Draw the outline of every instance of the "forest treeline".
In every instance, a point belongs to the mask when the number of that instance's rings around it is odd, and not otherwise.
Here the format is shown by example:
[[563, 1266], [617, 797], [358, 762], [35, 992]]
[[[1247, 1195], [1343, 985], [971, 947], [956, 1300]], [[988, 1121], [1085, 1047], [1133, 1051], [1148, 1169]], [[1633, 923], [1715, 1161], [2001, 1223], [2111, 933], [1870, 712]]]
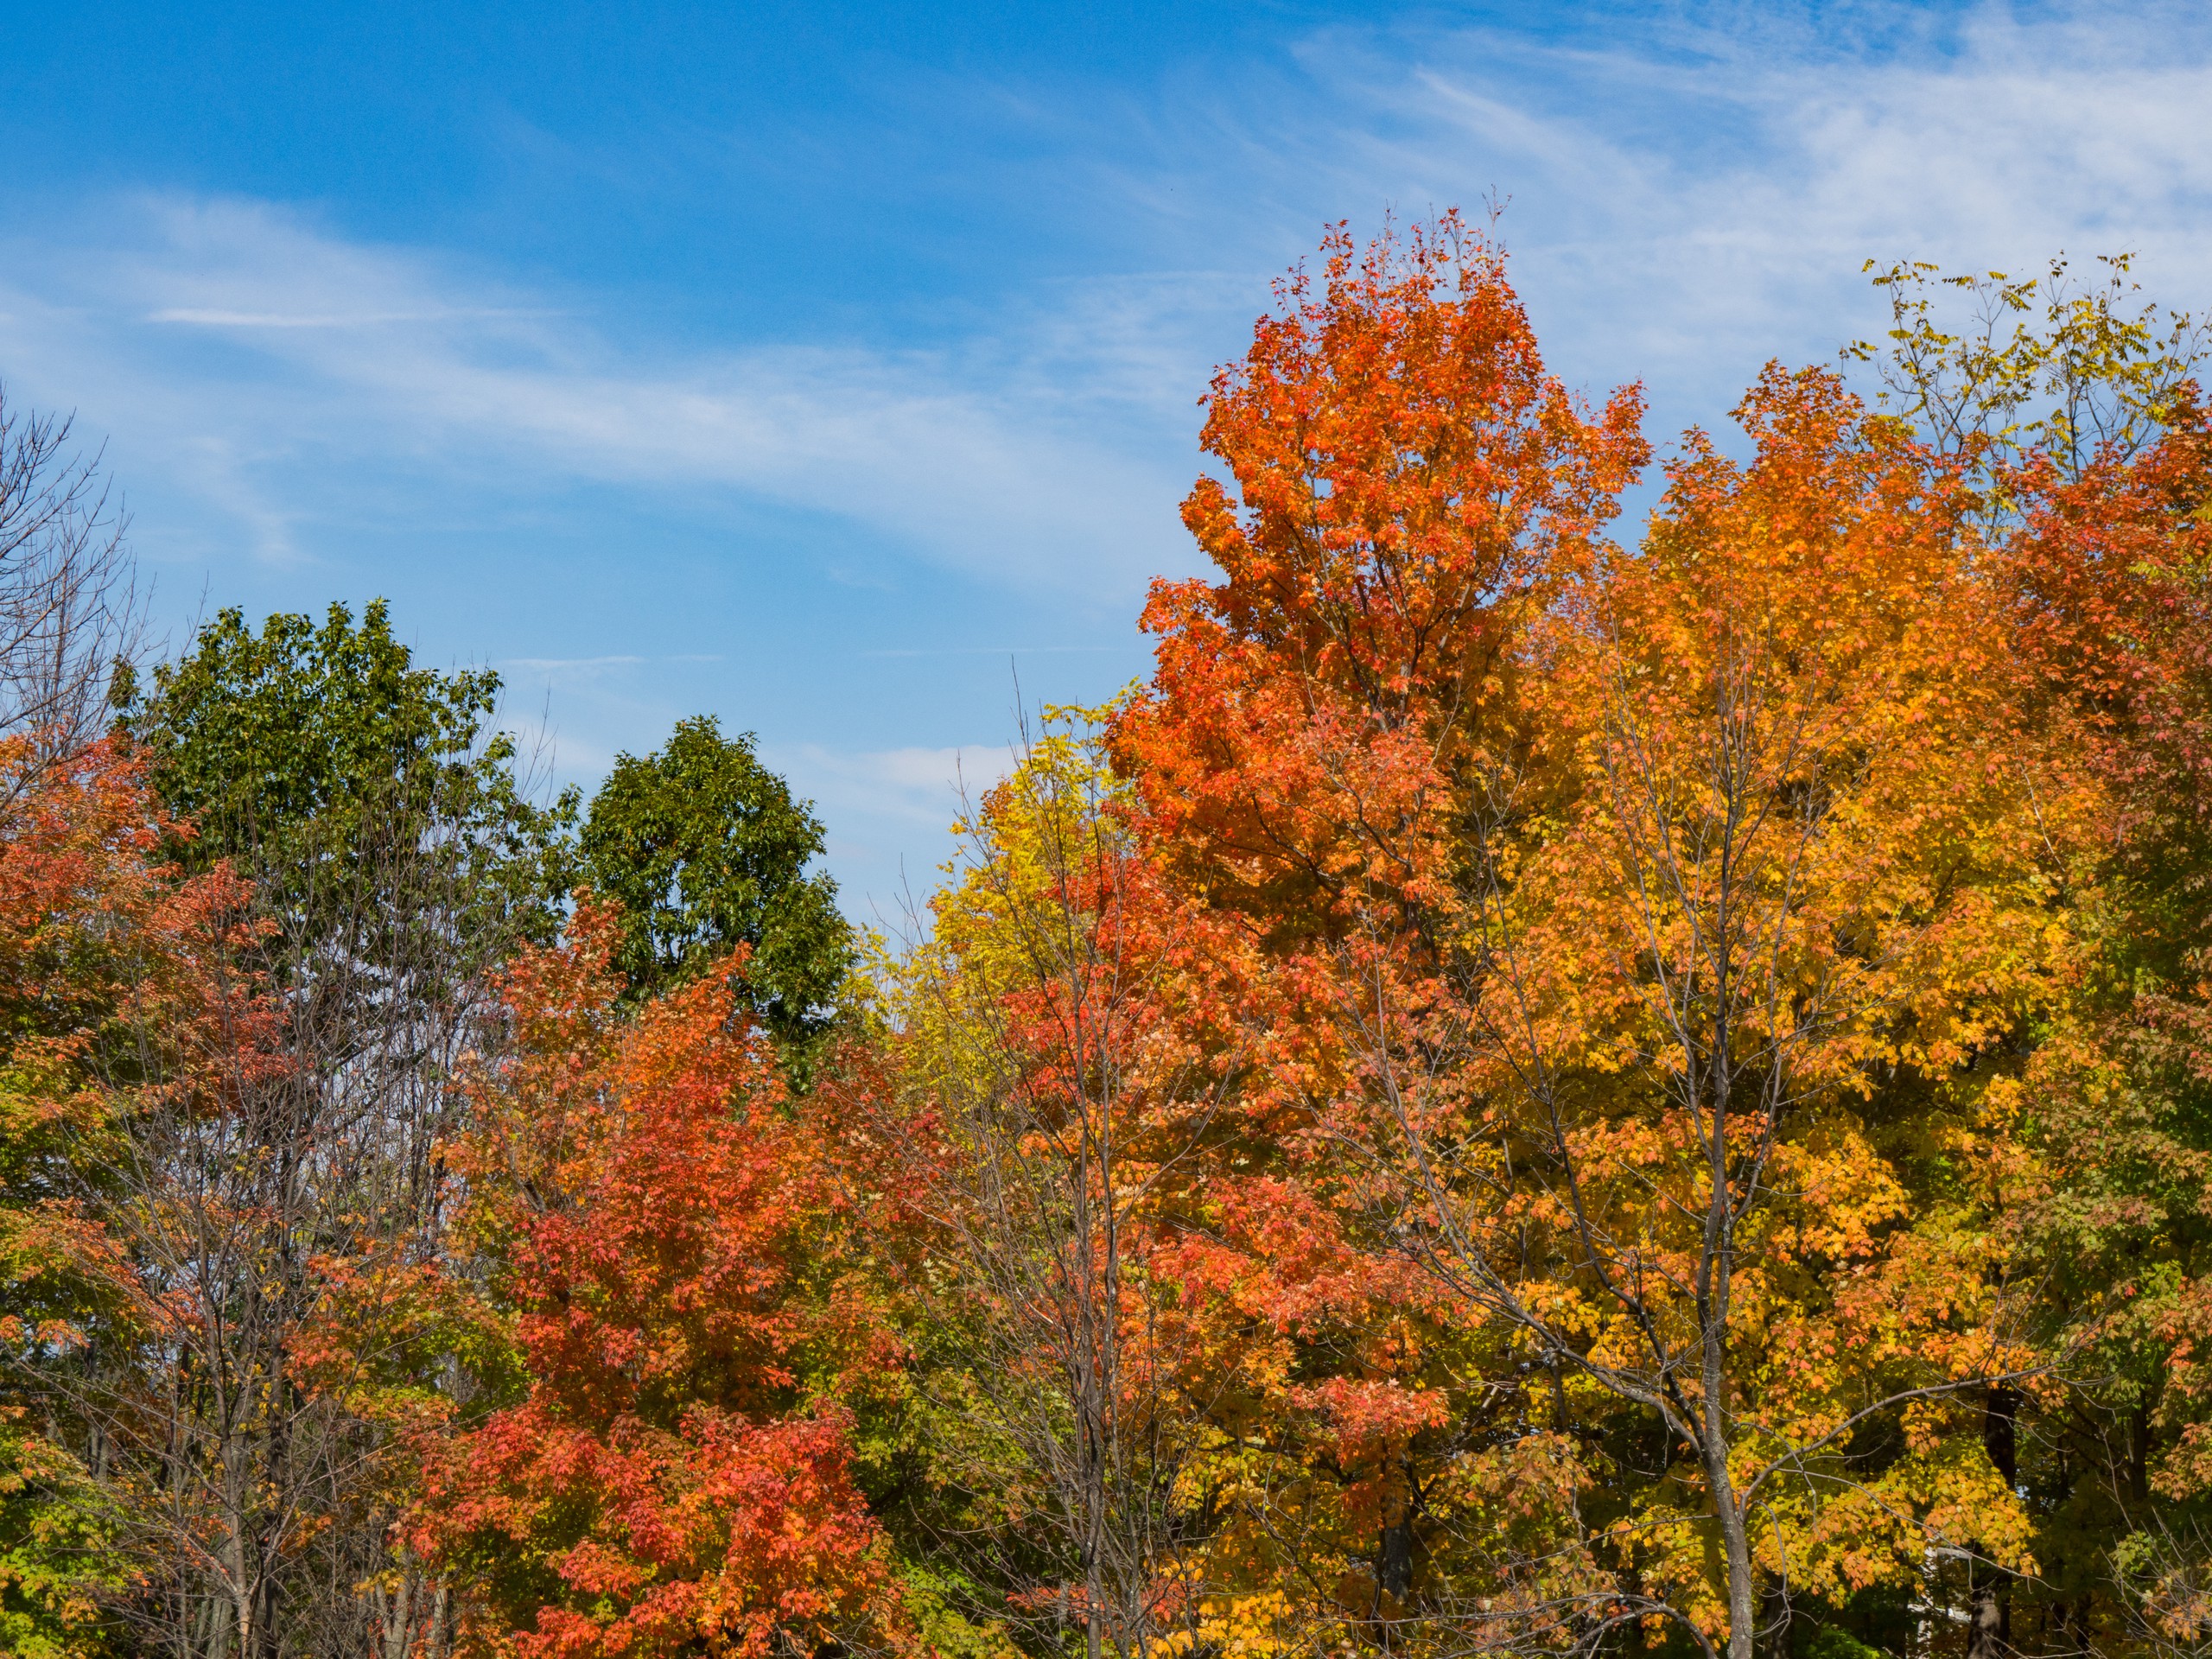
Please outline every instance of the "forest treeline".
[[823, 829], [741, 736], [696, 718], [584, 798], [542, 791], [498, 721], [496, 677], [416, 665], [384, 609], [210, 622], [165, 661], [143, 651], [121, 533], [62, 423], [0, 414], [0, 1646], [22, 1656], [907, 1656], [1238, 1659], [1653, 1652], [1686, 1659], [2201, 1656], [2212, 1640], [2212, 457], [2195, 324], [2140, 300], [2121, 261], [2025, 279], [1880, 270], [1895, 327], [1828, 368], [1767, 367], [1719, 439], [1693, 430], [1656, 457], [1637, 388], [1591, 403], [1548, 374], [1497, 247], [1451, 215], [1360, 245], [1336, 232], [1212, 383], [1185, 523], [1218, 575], [1152, 587], [1153, 673], [1103, 709], [1041, 713], [907, 941], [850, 929], [817, 867]]

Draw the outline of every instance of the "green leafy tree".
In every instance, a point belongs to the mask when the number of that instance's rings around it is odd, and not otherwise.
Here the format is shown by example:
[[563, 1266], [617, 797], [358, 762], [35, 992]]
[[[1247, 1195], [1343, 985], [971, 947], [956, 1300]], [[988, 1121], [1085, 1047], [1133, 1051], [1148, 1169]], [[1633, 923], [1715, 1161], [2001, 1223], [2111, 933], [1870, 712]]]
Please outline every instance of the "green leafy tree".
[[173, 849], [189, 869], [229, 856], [251, 869], [295, 935], [327, 924], [333, 905], [349, 905], [363, 874], [399, 858], [441, 866], [475, 927], [513, 922], [531, 936], [550, 938], [568, 881], [576, 795], [570, 791], [549, 807], [532, 803], [516, 772], [517, 746], [510, 734], [485, 730], [496, 706], [500, 680], [488, 669], [442, 673], [414, 665], [410, 649], [393, 637], [385, 601], [369, 604], [357, 626], [347, 607], [334, 603], [320, 628], [305, 614], [272, 614], [257, 635], [233, 607], [201, 629], [189, 654], [155, 670], [150, 697], [128, 678], [118, 690], [126, 729], [150, 752], [153, 783], [168, 807], [196, 825], [197, 837]]
[[823, 850], [823, 827], [804, 803], [794, 801], [786, 783], [759, 761], [750, 734], [726, 739], [712, 715], [680, 721], [665, 747], [642, 759], [622, 753], [591, 804], [581, 842], [587, 878], [594, 889], [621, 902], [629, 922], [618, 963], [636, 995], [649, 995], [695, 976], [740, 943], [753, 948], [747, 977], [757, 1013], [781, 1043], [803, 1047], [823, 1032], [854, 955], [849, 928], [836, 907], [834, 882], [806, 868]]

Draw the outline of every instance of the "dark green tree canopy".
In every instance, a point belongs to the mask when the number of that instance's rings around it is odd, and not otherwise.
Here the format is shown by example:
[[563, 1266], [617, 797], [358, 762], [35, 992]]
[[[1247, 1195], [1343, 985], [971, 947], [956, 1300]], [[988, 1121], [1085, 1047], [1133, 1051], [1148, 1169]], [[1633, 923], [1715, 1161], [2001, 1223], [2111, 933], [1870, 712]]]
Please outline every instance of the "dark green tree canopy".
[[823, 850], [823, 826], [804, 804], [793, 801], [785, 781], [760, 764], [750, 734], [725, 739], [712, 715], [679, 721], [666, 747], [642, 759], [622, 753], [591, 804], [581, 843], [587, 878], [594, 889], [621, 902], [629, 914], [630, 937], [620, 963], [638, 993], [647, 993], [683, 979], [741, 942], [754, 947], [748, 980], [755, 1003], [772, 1032], [787, 1043], [802, 1043], [823, 1031], [853, 956], [849, 930], [836, 907], [834, 882], [805, 867]]
[[502, 935], [517, 921], [533, 935], [550, 932], [572, 867], [575, 791], [545, 807], [529, 800], [516, 776], [514, 740], [486, 730], [500, 685], [492, 671], [442, 672], [414, 666], [409, 648], [393, 637], [385, 601], [367, 606], [357, 627], [347, 607], [334, 603], [319, 629], [306, 614], [272, 614], [257, 635], [232, 607], [200, 629], [188, 654], [154, 670], [150, 696], [129, 682], [118, 688], [123, 728], [151, 753], [153, 780], [166, 805], [196, 825], [197, 839], [175, 849], [188, 868], [230, 856], [254, 873], [278, 912], [309, 925], [322, 895], [352, 894], [365, 874], [404, 861], [416, 875], [436, 871], [447, 903]]

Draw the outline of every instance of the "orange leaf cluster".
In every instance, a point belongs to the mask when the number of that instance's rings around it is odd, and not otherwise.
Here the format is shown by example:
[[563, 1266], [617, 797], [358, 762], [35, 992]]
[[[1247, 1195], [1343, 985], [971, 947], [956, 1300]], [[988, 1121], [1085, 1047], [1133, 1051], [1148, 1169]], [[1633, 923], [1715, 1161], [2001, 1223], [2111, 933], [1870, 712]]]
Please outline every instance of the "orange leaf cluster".
[[514, 1051], [477, 1078], [477, 1131], [457, 1157], [474, 1194], [466, 1227], [493, 1269], [525, 1387], [524, 1396], [438, 1449], [418, 1527], [421, 1543], [448, 1560], [487, 1564], [494, 1592], [474, 1618], [484, 1649], [554, 1659], [710, 1650], [756, 1655], [794, 1639], [810, 1647], [871, 1626], [888, 1608], [880, 1537], [849, 1473], [844, 1416], [834, 1403], [808, 1404], [798, 1383], [803, 1350], [828, 1334], [800, 1292], [817, 1223], [830, 1200], [821, 1169], [790, 1113], [763, 1036], [741, 1014], [728, 984], [743, 958], [625, 1017], [616, 1014], [619, 917], [586, 899], [560, 948], [526, 954], [507, 975]]

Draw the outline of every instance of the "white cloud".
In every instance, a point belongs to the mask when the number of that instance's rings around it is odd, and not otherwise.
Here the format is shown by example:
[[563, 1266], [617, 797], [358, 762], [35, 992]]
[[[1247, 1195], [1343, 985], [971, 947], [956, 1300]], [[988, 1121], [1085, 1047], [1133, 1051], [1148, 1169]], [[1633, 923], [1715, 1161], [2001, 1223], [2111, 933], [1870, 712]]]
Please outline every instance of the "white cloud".
[[1012, 770], [1017, 757], [1010, 745], [971, 744], [941, 747], [908, 747], [871, 752], [842, 752], [808, 744], [763, 749], [764, 758], [790, 776], [795, 787], [827, 810], [839, 808], [938, 832]]
[[1018, 585], [1125, 599], [1174, 553], [1177, 481], [1078, 417], [1080, 369], [1062, 382], [1014, 372], [984, 382], [944, 353], [887, 354], [832, 344], [709, 352], [618, 348], [563, 308], [525, 302], [419, 252], [347, 244], [269, 204], [164, 199], [141, 203], [124, 246], [13, 249], [0, 357], [43, 398], [63, 397], [190, 483], [213, 505], [254, 525], [264, 552], [289, 553], [284, 467], [305, 452], [353, 463], [460, 471], [495, 464], [511, 484], [538, 474], [648, 488], [710, 486], [856, 521], [928, 562]]
[[1472, 207], [1491, 186], [1511, 197], [1502, 226], [1548, 340], [1592, 379], [1652, 377], [1661, 388], [1726, 393], [1712, 378], [1770, 353], [1823, 356], [1878, 320], [1876, 302], [1858, 272], [1865, 258], [1929, 257], [1954, 268], [2035, 270], [2049, 255], [2137, 251], [2146, 288], [2184, 307], [2212, 300], [2212, 29], [2200, 13], [2152, 7], [2094, 7], [2056, 16], [1986, 7], [1945, 32], [1923, 12], [1869, 13], [1889, 35], [1827, 39], [1732, 11], [1732, 29], [1653, 31], [1594, 50], [1479, 30], [1408, 35], [1331, 34], [1309, 47], [1306, 62], [1341, 114], [1321, 141], [1293, 141], [1295, 154], [1316, 157], [1346, 203], [1394, 201], [1408, 213], [1455, 201]]
[[334, 481], [365, 470], [425, 474], [518, 495], [579, 480], [650, 492], [715, 490], [853, 521], [889, 549], [992, 582], [1127, 604], [1153, 571], [1191, 566], [1173, 510], [1191, 473], [1192, 404], [1213, 358], [1234, 350], [1272, 269], [1325, 217], [1475, 203], [1493, 186], [1512, 197], [1504, 227], [1553, 358], [1578, 381], [1651, 378], [1663, 413], [1709, 418], [1767, 353], [1821, 357], [1878, 319], [1857, 265], [1870, 255], [2024, 268], [2054, 250], [2137, 249], [2156, 289], [2201, 302], [2212, 257], [2212, 31], [2185, 11], [2127, 8], [2033, 17], [1987, 9], [1949, 33], [1916, 23], [1869, 46], [1785, 22], [1622, 30], [1559, 46], [1498, 29], [1327, 29], [1297, 48], [1302, 90], [1258, 69], [1193, 114], [1158, 113], [1154, 168], [1116, 161], [1134, 269], [1040, 288], [984, 331], [904, 353], [832, 341], [707, 350], [612, 338], [588, 321], [593, 296], [527, 290], [434, 251], [352, 243], [276, 205], [150, 197], [106, 216], [119, 230], [12, 245], [0, 283], [0, 361], [38, 400], [74, 406], [248, 533], [265, 557], [298, 558]]
[[922, 899], [938, 885], [939, 869], [960, 850], [950, 828], [1016, 765], [1016, 752], [1007, 744], [911, 747], [871, 751], [841, 751], [814, 744], [762, 747], [762, 760], [789, 779], [796, 794], [810, 800], [829, 828], [827, 860], [840, 879], [845, 908], [855, 920], [899, 934], [921, 925]]
[[500, 670], [517, 670], [552, 677], [569, 674], [588, 674], [612, 668], [631, 667], [645, 664], [649, 659], [638, 655], [615, 654], [582, 658], [509, 658], [498, 659], [493, 665]]
[[441, 321], [461, 318], [533, 315], [529, 313], [490, 309], [372, 313], [324, 315], [245, 312], [200, 308], [168, 307], [149, 313], [146, 321], [218, 327], [255, 328], [335, 328], [368, 327], [381, 324]]

